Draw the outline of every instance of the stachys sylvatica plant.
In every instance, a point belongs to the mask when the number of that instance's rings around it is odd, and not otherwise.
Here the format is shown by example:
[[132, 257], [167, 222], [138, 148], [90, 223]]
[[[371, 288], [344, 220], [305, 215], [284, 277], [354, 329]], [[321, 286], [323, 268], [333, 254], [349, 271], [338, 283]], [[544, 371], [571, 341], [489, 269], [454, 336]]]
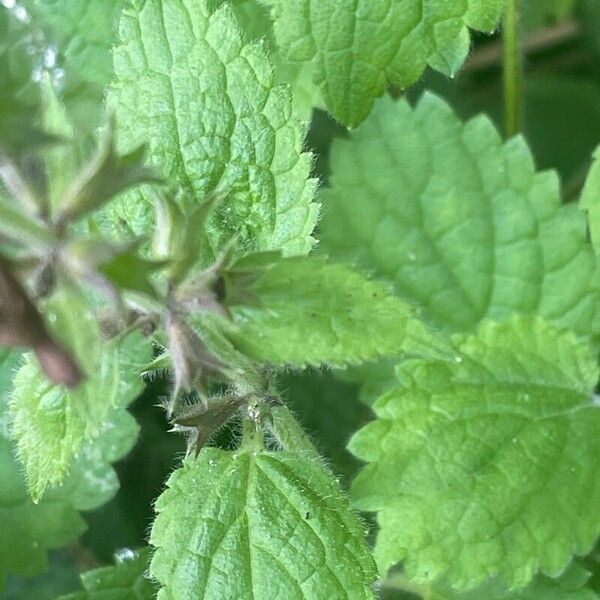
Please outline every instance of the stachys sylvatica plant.
[[600, 142], [600, 9], [584, 0], [0, 0], [0, 584], [7, 599], [116, 600], [355, 600], [372, 598], [442, 600], [589, 600], [600, 597], [600, 401], [595, 393], [600, 375], [600, 163], [594, 162], [593, 147]]

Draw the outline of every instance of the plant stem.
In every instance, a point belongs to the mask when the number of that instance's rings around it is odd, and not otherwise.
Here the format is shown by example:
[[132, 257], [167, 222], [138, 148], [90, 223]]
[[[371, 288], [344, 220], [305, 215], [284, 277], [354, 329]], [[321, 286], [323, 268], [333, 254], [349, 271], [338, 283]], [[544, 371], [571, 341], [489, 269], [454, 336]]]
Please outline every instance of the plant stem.
[[322, 460], [318, 451], [307, 434], [297, 420], [293, 413], [285, 405], [279, 405], [271, 408], [271, 417], [267, 425], [270, 431], [284, 450], [294, 451], [307, 457]]
[[263, 447], [263, 436], [262, 431], [258, 428], [256, 423], [253, 420], [247, 419], [243, 421], [242, 428], [243, 426], [241, 448], [250, 451], [260, 451]]
[[522, 104], [523, 78], [523, 52], [521, 44], [520, 18], [521, 0], [508, 0], [504, 21], [503, 31], [504, 51], [504, 97], [505, 119], [505, 129], [507, 137], [511, 137], [521, 131], [523, 108]]

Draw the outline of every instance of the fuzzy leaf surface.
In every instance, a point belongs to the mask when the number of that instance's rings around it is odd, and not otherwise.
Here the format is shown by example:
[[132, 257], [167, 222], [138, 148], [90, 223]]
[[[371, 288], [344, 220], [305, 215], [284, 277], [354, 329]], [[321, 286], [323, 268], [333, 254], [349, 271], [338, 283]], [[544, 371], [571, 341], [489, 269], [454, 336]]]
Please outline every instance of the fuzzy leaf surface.
[[505, 5], [505, 0], [389, 0], [362, 0], [335, 2], [316, 2], [312, 0], [264, 0], [272, 9], [276, 37], [280, 51], [286, 60], [301, 62], [311, 61], [313, 65], [313, 79], [321, 88], [327, 107], [336, 119], [353, 128], [367, 118], [376, 98], [382, 95], [388, 83], [403, 88], [413, 83], [421, 76], [427, 65], [450, 76], [454, 76], [468, 55], [470, 44], [469, 27], [476, 30], [490, 32], [496, 27]]
[[241, 274], [252, 279], [250, 284], [235, 291], [239, 304], [233, 306], [234, 320], [237, 327], [230, 336], [241, 351], [257, 360], [277, 365], [294, 365], [298, 366], [328, 364], [340, 365], [356, 363], [383, 355], [396, 355], [404, 351], [444, 352], [445, 342], [416, 319], [410, 306], [392, 294], [387, 286], [369, 280], [348, 266], [331, 264], [321, 259], [295, 257], [277, 261], [253, 274]]
[[320, 464], [289, 452], [228, 452], [208, 447], [195, 459], [188, 459], [168, 480], [166, 489], [156, 502], [157, 517], [154, 523], [150, 540], [156, 551], [151, 563], [151, 573], [162, 585], [158, 600], [179, 599], [191, 594], [209, 600], [220, 600], [224, 598], [273, 600], [284, 597], [288, 600], [315, 600], [326, 597], [357, 600], [374, 598], [370, 587], [375, 575], [374, 564], [363, 540], [363, 527], [351, 510], [338, 485]]
[[60, 597], [58, 600], [154, 600], [156, 593], [153, 583], [145, 577], [150, 557], [150, 550], [146, 548], [138, 552], [126, 550], [115, 556], [115, 565], [91, 570], [84, 573], [80, 576], [84, 591], [77, 592]]
[[111, 411], [96, 440], [84, 444], [72, 465], [70, 473], [61, 486], [49, 489], [38, 504], [34, 504], [29, 493], [22, 466], [17, 459], [15, 444], [10, 438], [10, 420], [7, 408], [13, 377], [22, 360], [16, 353], [3, 353], [0, 359], [0, 475], [2, 482], [0, 489], [0, 517], [4, 523], [0, 540], [0, 582], [8, 573], [30, 576], [42, 573], [48, 566], [47, 551], [65, 545], [80, 536], [87, 529], [79, 511], [93, 510], [111, 499], [118, 489], [118, 478], [111, 465], [129, 451], [137, 438], [138, 428], [134, 420], [127, 412], [120, 410]]
[[349, 444], [353, 454], [369, 463], [353, 483], [353, 497], [358, 508], [378, 512], [380, 531], [375, 550], [382, 571], [403, 560], [408, 577], [421, 584], [443, 577], [456, 589], [471, 589], [489, 578], [499, 577], [510, 589], [525, 587], [538, 571], [554, 578], [562, 573], [574, 554], [585, 554], [592, 549], [600, 532], [600, 409], [592, 394], [599, 375], [594, 353], [570, 332], [560, 332], [543, 321], [518, 316], [505, 323], [485, 322], [473, 336], [456, 337], [456, 362], [408, 361], [398, 367], [400, 386], [383, 395], [373, 406], [378, 419], [359, 431]]
[[15, 376], [10, 408], [12, 423], [12, 434], [17, 443], [19, 457], [24, 465], [32, 496], [37, 501], [48, 486], [61, 483], [68, 473], [72, 461], [86, 440], [97, 437], [111, 409], [119, 407], [122, 411], [144, 388], [139, 375], [143, 366], [150, 358], [151, 348], [139, 334], [132, 334], [122, 341], [102, 342], [97, 323], [85, 304], [73, 295], [65, 296], [55, 300], [47, 309], [46, 315], [65, 344], [71, 349], [88, 377], [78, 388], [72, 391], [48, 382], [32, 355], [27, 355], [23, 364]]
[[[235, 234], [239, 234], [241, 249], [281, 249], [288, 254], [306, 254], [313, 244], [311, 236], [319, 209], [313, 200], [316, 183], [310, 179], [311, 155], [302, 151], [306, 128], [293, 116], [290, 92], [287, 87], [275, 83], [272, 65], [261, 42], [246, 42], [230, 6], [225, 4], [212, 13], [205, 0], [135, 0], [123, 13], [120, 26], [121, 43], [114, 51], [115, 79], [108, 104], [116, 110], [123, 150], [129, 151], [141, 143], [149, 141], [151, 161], [166, 180], [178, 186], [183, 192], [182, 205], [194, 205], [217, 187], [227, 195], [217, 208], [209, 226], [207, 256], [221, 248]], [[115, 216], [125, 219], [137, 234], [148, 225], [151, 209], [150, 198], [133, 193], [113, 207]]]
[[573, 204], [561, 206], [558, 180], [555, 172], [536, 172], [530, 150], [520, 136], [504, 143], [488, 117], [479, 116], [463, 124], [446, 103], [437, 97], [427, 93], [413, 109], [406, 101], [381, 100], [367, 122], [346, 140], [336, 140], [333, 147], [331, 188], [324, 191], [323, 246], [334, 258], [356, 263], [393, 283], [398, 294], [422, 310], [423, 317], [448, 331], [472, 331], [483, 318], [501, 319], [513, 313], [537, 314], [561, 328], [571, 329], [583, 336], [600, 334], [600, 304], [597, 262], [591, 244], [587, 241], [585, 217]]
[[[274, 37], [273, 26], [267, 6], [263, 5], [260, 0], [234, 0], [230, 3], [234, 11], [236, 18], [241, 27], [246, 38], [253, 40], [265, 39], [268, 43], [269, 55], [274, 67], [275, 80], [279, 83], [286, 83], [290, 85], [292, 92], [292, 103], [296, 112], [302, 119], [310, 121], [313, 108], [324, 106], [319, 88], [313, 83], [310, 63], [291, 62], [284, 59], [281, 52], [277, 49]], [[223, 4], [224, 0], [216, 0], [216, 6]]]

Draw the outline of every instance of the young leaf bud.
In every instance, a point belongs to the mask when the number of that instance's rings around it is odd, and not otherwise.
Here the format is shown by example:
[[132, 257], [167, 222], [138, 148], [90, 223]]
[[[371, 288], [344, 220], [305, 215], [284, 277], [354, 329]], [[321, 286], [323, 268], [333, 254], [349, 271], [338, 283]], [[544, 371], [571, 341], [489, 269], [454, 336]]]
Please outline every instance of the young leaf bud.
[[121, 156], [117, 154], [114, 142], [114, 125], [111, 123], [104, 136], [96, 153], [75, 179], [65, 195], [57, 221], [58, 228], [63, 228], [68, 224], [100, 208], [116, 195], [134, 185], [141, 183], [160, 183], [161, 181], [150, 168], [145, 166], [145, 149], [142, 145], [129, 153]]
[[171, 311], [167, 317], [167, 330], [169, 341], [169, 349], [175, 376], [175, 382], [172, 399], [177, 400], [181, 394], [192, 390], [197, 384], [201, 376], [220, 372], [226, 366], [212, 355], [205, 344], [200, 338], [187, 324], [184, 320]]

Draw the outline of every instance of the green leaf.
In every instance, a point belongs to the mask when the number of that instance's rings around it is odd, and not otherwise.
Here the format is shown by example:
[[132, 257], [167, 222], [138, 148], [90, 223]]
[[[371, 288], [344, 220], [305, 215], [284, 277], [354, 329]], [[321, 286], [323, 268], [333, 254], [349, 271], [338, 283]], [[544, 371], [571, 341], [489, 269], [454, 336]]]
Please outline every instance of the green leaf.
[[563, 572], [573, 555], [590, 552], [600, 532], [600, 460], [597, 441], [600, 431], [600, 411], [593, 392], [599, 374], [594, 353], [570, 332], [560, 332], [541, 320], [517, 316], [504, 325], [486, 321], [473, 336], [456, 337], [457, 358], [453, 363], [419, 360], [405, 362], [397, 368], [400, 386], [383, 395], [373, 406], [378, 419], [358, 432], [349, 444], [353, 454], [369, 463], [353, 483], [353, 497], [358, 508], [377, 512], [380, 529], [375, 551], [382, 572], [402, 560], [409, 578], [422, 584], [443, 578], [456, 589], [471, 589], [489, 578], [500, 577], [510, 589], [526, 586], [538, 571], [554, 578]]
[[0, 89], [0, 101], [4, 102], [12, 100], [18, 96], [20, 100], [27, 102], [35, 99], [33, 92], [33, 82], [31, 81], [32, 59], [26, 51], [26, 45], [23, 37], [28, 29], [26, 25], [15, 17], [12, 11], [3, 5], [0, 8], [0, 81], [2, 85]]
[[463, 124], [442, 99], [426, 93], [414, 109], [407, 102], [388, 99], [379, 102], [371, 118], [347, 140], [335, 140], [332, 156], [331, 188], [322, 192], [325, 211], [323, 226], [323, 247], [337, 259], [356, 263], [393, 283], [398, 294], [421, 309], [424, 318], [449, 331], [473, 330], [483, 318], [501, 319], [514, 312], [539, 315], [561, 328], [571, 329], [584, 336], [600, 334], [600, 303], [596, 257], [586, 237], [585, 219], [575, 205], [561, 206], [558, 181], [554, 172], [536, 173], [530, 151], [520, 136], [504, 143], [489, 119], [481, 115]]
[[590, 577], [590, 573], [581, 565], [573, 562], [560, 577], [556, 579], [540, 576], [535, 579], [532, 583], [522, 590], [516, 591], [508, 591], [499, 581], [491, 582], [471, 592], [462, 593], [454, 591], [450, 588], [437, 585], [432, 592], [427, 596], [427, 600], [561, 600], [598, 600], [599, 596], [586, 585]]
[[353, 2], [332, 2], [314, 3], [309, 0], [264, 0], [272, 9], [276, 37], [280, 51], [286, 60], [301, 62], [312, 61], [314, 82], [320, 86], [328, 108], [335, 118], [346, 125], [354, 127], [364, 120], [372, 109], [375, 98], [382, 95], [387, 83], [404, 88], [415, 82], [421, 75], [427, 65], [450, 76], [455, 75], [467, 56], [470, 44], [468, 27], [481, 31], [490, 32], [496, 27], [506, 0], [473, 0], [466, 2], [459, 0], [360, 0]]
[[148, 260], [139, 256], [137, 243], [130, 248], [116, 255], [109, 261], [101, 266], [100, 270], [108, 279], [111, 283], [116, 285], [119, 289], [126, 290], [130, 290], [144, 294], [152, 298], [162, 298], [152, 283], [152, 276], [164, 263]]
[[96, 83], [101, 87], [109, 84], [112, 74], [112, 67], [110, 51], [116, 36], [116, 25], [124, 0], [25, 0], [39, 20], [51, 34], [51, 39], [62, 49], [66, 66], [72, 70], [87, 81]]
[[123, 242], [108, 242], [98, 239], [78, 239], [63, 247], [61, 258], [62, 266], [74, 280], [85, 278], [102, 289], [113, 288], [116, 292], [126, 290], [143, 294], [151, 298], [161, 298], [152, 282], [153, 275], [165, 266], [166, 261], [159, 261], [149, 260], [141, 256], [139, 248], [142, 240]]
[[[209, 357], [224, 365], [219, 370], [224, 374], [228, 380], [236, 384], [239, 393], [255, 393], [259, 390], [264, 389], [264, 373], [255, 362], [237, 349], [227, 335], [230, 325], [224, 323], [221, 316], [207, 312], [201, 313], [189, 319], [188, 325], [206, 347]], [[164, 368], [165, 362], [173, 367], [173, 359], [170, 352], [165, 352], [164, 357], [168, 362], [159, 357], [159, 368]]]
[[170, 264], [166, 274], [169, 281], [173, 283], [181, 283], [196, 264], [201, 253], [204, 240], [202, 234], [211, 211], [218, 200], [216, 196], [209, 197], [205, 202], [199, 204], [185, 215], [173, 198], [158, 196], [155, 200], [156, 223], [152, 246], [153, 254], [159, 258], [169, 259]]
[[[570, 70], [552, 74], [538, 69], [534, 72], [528, 71], [523, 90], [524, 111], [527, 116], [523, 126], [523, 134], [535, 159], [537, 170], [557, 170], [561, 180], [563, 201], [571, 201], [581, 190], [585, 170], [589, 167], [590, 154], [597, 146], [600, 139], [600, 90], [594, 75], [577, 73]], [[439, 77], [431, 78], [426, 85], [444, 98], [464, 120], [482, 113], [488, 115], [495, 124], [503, 123], [503, 97], [498, 92], [498, 78], [485, 78], [486, 84], [482, 83], [482, 69], [474, 69], [468, 73], [464, 73], [456, 83], [446, 81]], [[571, 31], [572, 24], [568, 24], [552, 31]], [[542, 53], [539, 58], [542, 62], [547, 55]], [[415, 92], [409, 95], [416, 98]]]
[[274, 63], [277, 80], [282, 83], [286, 83], [291, 87], [292, 93], [293, 107], [298, 116], [306, 121], [310, 121], [313, 113], [313, 108], [319, 108], [324, 110], [325, 106], [320, 88], [313, 83], [311, 66], [306, 63], [296, 63], [287, 61], [282, 58], [279, 53], [275, 53], [272, 57]]
[[363, 528], [349, 507], [337, 484], [318, 463], [287, 452], [227, 452], [216, 449], [204, 449], [197, 459], [189, 459], [168, 479], [167, 488], [156, 502], [157, 517], [153, 526], [150, 541], [157, 548], [149, 571], [163, 586], [157, 597], [161, 600], [182, 598], [191, 593], [206, 600], [219, 600], [226, 598], [267, 600], [284, 597], [288, 600], [315, 600], [326, 597], [356, 599], [374, 597], [370, 587], [376, 575], [372, 560], [363, 540]]
[[[252, 40], [258, 40], [262, 38], [269, 38], [272, 30], [272, 22], [270, 18], [268, 9], [260, 3], [260, 0], [230, 0], [229, 3], [234, 11], [235, 17], [246, 37]], [[211, 8], [217, 8], [226, 3], [226, 0], [212, 0], [212, 4]]]
[[14, 443], [10, 440], [9, 429], [8, 400], [14, 374], [22, 359], [17, 353], [4, 353], [0, 357], [0, 476], [2, 483], [0, 487], [0, 515], [3, 525], [0, 540], [0, 583], [7, 573], [32, 576], [47, 570], [48, 550], [65, 545], [82, 534], [86, 526], [79, 512], [93, 510], [113, 497], [118, 487], [118, 479], [110, 464], [120, 458], [130, 450], [137, 437], [138, 428], [133, 418], [126, 411], [112, 409], [95, 442], [86, 442], [73, 462], [70, 474], [61, 487], [50, 488], [38, 504], [34, 504], [29, 494], [22, 468], [17, 459]]
[[81, 574], [81, 581], [85, 591], [62, 596], [57, 600], [152, 600], [157, 596], [152, 582], [144, 576], [147, 569], [150, 555], [149, 549], [145, 548], [138, 552], [130, 550], [123, 550], [115, 555], [115, 565], [96, 569]]
[[597, 254], [600, 254], [600, 147], [598, 147], [594, 153], [594, 161], [590, 169], [580, 200], [580, 208], [588, 212], [588, 220], [592, 242]]
[[102, 122], [102, 102], [105, 88], [110, 82], [113, 71], [111, 56], [111, 49], [116, 40], [116, 32], [118, 19], [125, 0], [22, 0], [21, 4], [27, 7], [33, 18], [34, 23], [43, 31], [46, 45], [58, 51], [57, 64], [63, 75], [60, 81], [61, 95], [69, 112], [80, 130], [91, 132]]
[[61, 594], [67, 593], [73, 589], [77, 589], [79, 581], [79, 570], [76, 565], [73, 554], [69, 548], [52, 551], [49, 555], [48, 570], [44, 573], [31, 577], [25, 577], [17, 575], [8, 576], [4, 593], [6, 600], [55, 600]]
[[[296, 112], [302, 119], [310, 121], [313, 107], [321, 107], [323, 103], [319, 88], [313, 84], [310, 64], [291, 62], [285, 60], [277, 49], [271, 20], [268, 8], [261, 4], [260, 0], [234, 0], [229, 2], [233, 9], [237, 20], [247, 39], [256, 40], [266, 40], [268, 44], [269, 55], [274, 67], [275, 80], [279, 83], [285, 83], [291, 86], [292, 94], [292, 105]], [[214, 0], [215, 7], [224, 4], [225, 0]]]
[[226, 301], [232, 310], [236, 327], [229, 335], [238, 349], [257, 360], [277, 365], [294, 365], [298, 366], [327, 364], [338, 365], [356, 363], [383, 355], [397, 355], [404, 351], [433, 353], [438, 356], [447, 352], [446, 343], [416, 319], [410, 307], [400, 299], [392, 295], [386, 286], [369, 280], [348, 266], [331, 264], [322, 259], [295, 257], [272, 262], [261, 268], [251, 269], [243, 266], [244, 260], [228, 274], [228, 292], [232, 299]]
[[119, 154], [114, 145], [112, 125], [105, 133], [95, 154], [72, 181], [62, 200], [61, 210], [57, 220], [59, 225], [64, 225], [77, 220], [97, 210], [118, 194], [141, 183], [159, 182], [152, 170], [144, 166], [145, 150], [144, 146], [140, 146], [125, 154]]
[[7, 150], [11, 153], [19, 153], [48, 142], [52, 140], [40, 130], [37, 115], [39, 100], [36, 88], [32, 78], [33, 58], [28, 51], [32, 34], [31, 27], [15, 17], [14, 12], [0, 3], [0, 148]]
[[88, 379], [74, 391], [49, 383], [33, 358], [29, 354], [15, 377], [11, 402], [12, 434], [17, 443], [19, 456], [24, 465], [32, 497], [38, 501], [48, 486], [61, 483], [68, 473], [73, 459], [86, 441], [98, 436], [112, 407], [124, 409], [142, 391], [143, 385], [139, 376], [143, 366], [150, 359], [151, 347], [139, 334], [132, 334], [122, 341], [102, 342], [95, 319], [81, 300], [72, 296], [60, 297], [47, 307], [46, 315], [57, 333], [78, 358]]
[[74, 125], [68, 115], [64, 104], [59, 97], [57, 90], [47, 73], [43, 76], [40, 88], [44, 131], [61, 139], [63, 143], [47, 148], [43, 155], [43, 161], [46, 169], [48, 205], [50, 215], [57, 215], [65, 194], [77, 172], [81, 162], [80, 151], [75, 143], [76, 135]]
[[[237, 233], [240, 237], [240, 247], [245, 250], [278, 248], [289, 254], [307, 253], [313, 244], [311, 236], [319, 209], [313, 200], [316, 182], [310, 178], [311, 155], [302, 151], [305, 129], [292, 114], [290, 92], [286, 86], [275, 85], [272, 67], [261, 42], [245, 43], [230, 7], [226, 4], [210, 14], [205, 0], [136, 0], [124, 12], [120, 25], [121, 43], [114, 51], [116, 78], [108, 103], [116, 111], [123, 151], [127, 151], [149, 140], [151, 161], [167, 180], [180, 187], [188, 210], [217, 188], [228, 195], [211, 218], [208, 229], [210, 246], [203, 251], [207, 262]], [[151, 196], [141, 193], [131, 194], [112, 210], [112, 219], [125, 218], [141, 234], [151, 218]]]

